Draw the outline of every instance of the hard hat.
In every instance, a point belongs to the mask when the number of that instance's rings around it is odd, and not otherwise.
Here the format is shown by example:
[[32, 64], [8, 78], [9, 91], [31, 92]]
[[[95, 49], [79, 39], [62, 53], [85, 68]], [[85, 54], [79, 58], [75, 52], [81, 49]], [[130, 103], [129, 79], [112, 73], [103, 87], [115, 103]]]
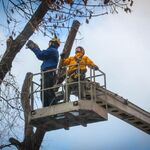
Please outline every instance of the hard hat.
[[85, 53], [85, 51], [83, 47], [79, 46], [77, 47], [76, 48], [75, 53], [80, 52], [84, 55]]
[[59, 38], [55, 37], [51, 39], [50, 42], [55, 44], [55, 43], [59, 45], [59, 47], [61, 42]]

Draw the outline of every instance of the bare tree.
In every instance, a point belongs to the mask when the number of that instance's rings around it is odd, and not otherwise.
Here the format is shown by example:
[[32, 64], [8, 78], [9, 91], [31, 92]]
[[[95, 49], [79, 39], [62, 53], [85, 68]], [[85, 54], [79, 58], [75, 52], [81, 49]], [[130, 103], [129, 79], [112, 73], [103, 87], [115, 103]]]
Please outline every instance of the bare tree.
[[[24, 83], [22, 87], [21, 96], [21, 104], [24, 116], [24, 138], [22, 142], [18, 142], [20, 141], [18, 139], [13, 137], [9, 138], [9, 142], [12, 144], [6, 144], [1, 146], [1, 148], [3, 148], [12, 145], [16, 146], [18, 149], [25, 150], [23, 149], [36, 150], [36, 149], [38, 150], [41, 144], [45, 134], [47, 130], [47, 124], [41, 124], [41, 125], [37, 127], [35, 131], [33, 131], [33, 127], [30, 125], [28, 121], [29, 113], [31, 113], [31, 109], [29, 97], [30, 97], [30, 93], [29, 91], [31, 84], [32, 77], [32, 73], [27, 73]], [[71, 47], [72, 47], [73, 43], [74, 40], [80, 24], [78, 21], [74, 21], [72, 25], [71, 30], [70, 29], [69, 35], [65, 44], [65, 48], [64, 49], [67, 55], [69, 55]], [[11, 124], [7, 122], [6, 122], [5, 124]], [[6, 101], [8, 103], [6, 98], [5, 102]], [[18, 116], [14, 117], [17, 118], [18, 118]], [[13, 88], [15, 88], [14, 85]], [[17, 107], [14, 108], [17, 109]], [[4, 113], [5, 114], [7, 111]], [[10, 129], [9, 127], [8, 129]], [[6, 135], [8, 135], [7, 133]], [[13, 119], [13, 116], [12, 117]], [[20, 116], [19, 117], [20, 119]]]
[[[21, 101], [16, 101], [16, 105], [14, 105], [14, 101], [12, 104], [11, 101], [13, 99], [8, 99], [7, 96], [3, 95], [3, 92], [1, 95], [2, 95], [1, 98], [3, 99], [3, 103], [1, 103], [1, 112], [2, 116], [1, 117], [3, 130], [1, 130], [1, 135], [5, 136], [4, 135], [6, 132], [5, 139], [6, 137], [8, 138], [9, 136], [9, 140], [10, 144], [0, 145], [0, 147], [1, 149], [6, 147], [9, 146], [14, 145], [19, 150], [37, 150], [40, 148], [43, 138], [45, 134], [46, 130], [43, 126], [37, 128], [35, 132], [34, 133], [33, 128], [32, 126], [28, 124], [28, 118], [30, 111], [31, 113], [31, 108], [29, 102], [29, 91], [32, 78], [32, 73], [27, 73], [24, 83], [22, 87], [21, 96], [20, 98], [15, 98], [14, 96], [14, 99], [20, 99]], [[21, 142], [17, 139], [20, 138], [13, 132], [16, 127], [22, 129], [20, 128], [21, 126], [23, 130], [23, 128], [20, 121], [19, 122], [16, 120], [21, 119], [22, 119], [24, 123], [24, 133], [23, 142]], [[9, 82], [5, 83], [8, 84], [7, 92], [4, 93], [5, 95], [8, 91], [10, 95], [11, 94], [9, 89], [13, 89], [13, 91], [16, 87]], [[15, 92], [15, 96], [17, 94], [16, 90]], [[13, 108], [16, 111], [12, 111]], [[16, 130], [18, 134], [18, 132], [20, 130]], [[6, 97], [6, 99], [3, 98]], [[21, 115], [25, 114], [24, 115], [24, 116]], [[13, 137], [10, 136], [14, 135], [13, 136]]]
[[[21, 92], [16, 84], [15, 78], [10, 72], [11, 67], [14, 59], [17, 54], [32, 35], [35, 31], [42, 32], [44, 36], [48, 36], [50, 37], [55, 34], [59, 34], [63, 31], [68, 32], [70, 29], [72, 22], [75, 18], [88, 24], [91, 18], [103, 15], [110, 13], [118, 13], [118, 9], [123, 9], [126, 13], [131, 12], [130, 8], [133, 4], [133, 0], [95, 0], [91, 1], [85, 0], [15, 0], [17, 1], [9, 0], [0, 0], [0, 5], [5, 14], [6, 22], [4, 20], [4, 24], [0, 23], [1, 28], [7, 27], [6, 28], [10, 36], [6, 42], [6, 48], [5, 52], [1, 58], [0, 63], [0, 114], [1, 112], [0, 121], [3, 123], [0, 127], [0, 139], [7, 140], [5, 139], [13, 135], [13, 138], [9, 138], [9, 143], [0, 145], [0, 148], [4, 148], [8, 146], [15, 145], [18, 149], [23, 150], [27, 149], [30, 150], [38, 150], [40, 147], [44, 136], [46, 131], [44, 127], [38, 127], [34, 133], [33, 129], [34, 128], [27, 123], [28, 115], [30, 111], [29, 97], [29, 93], [30, 81], [32, 77], [32, 73], [27, 73]], [[24, 137], [17, 137], [15, 130], [17, 130], [18, 126], [23, 127], [24, 125]], [[24, 26], [23, 30], [21, 31], [18, 30]], [[18, 139], [23, 139], [21, 143]], [[28, 22], [25, 24], [22, 22]], [[4, 142], [0, 141], [2, 143]]]
[[[0, 88], [0, 123], [1, 121], [0, 128], [0, 143], [6, 143], [10, 136], [14, 136], [16, 138], [18, 137], [16, 133], [16, 131], [19, 135], [18, 128], [18, 127], [23, 129], [23, 126], [20, 124], [23, 124], [24, 120], [22, 115], [23, 113], [20, 100], [20, 93], [19, 88], [15, 80], [15, 77], [9, 72], [8, 74], [3, 81]], [[1, 145], [0, 148], [2, 147]]]
[[[83, 0], [25, 0], [27, 1], [21, 0], [14, 1], [10, 0], [0, 0], [1, 4], [6, 15], [7, 20], [8, 28], [11, 34], [7, 41], [7, 45], [6, 50], [1, 60], [0, 65], [0, 84], [9, 70], [11, 70], [12, 62], [17, 54], [21, 49], [26, 42], [34, 32], [36, 30], [40, 30], [45, 35], [49, 35], [49, 34], [53, 35], [55, 33], [60, 32], [60, 29], [70, 28], [72, 21], [74, 18], [78, 19], [85, 18], [87, 24], [92, 17], [108, 14], [108, 12], [114, 13], [114, 12], [118, 13], [117, 8], [122, 9], [126, 12], [131, 12], [130, 6], [132, 6], [133, 2], [132, 0], [97, 0], [93, 1]], [[22, 24], [22, 20], [28, 21], [24, 28], [21, 32], [17, 30], [21, 21]], [[21, 17], [19, 21], [19, 16]], [[12, 38], [17, 37], [14, 39]]]

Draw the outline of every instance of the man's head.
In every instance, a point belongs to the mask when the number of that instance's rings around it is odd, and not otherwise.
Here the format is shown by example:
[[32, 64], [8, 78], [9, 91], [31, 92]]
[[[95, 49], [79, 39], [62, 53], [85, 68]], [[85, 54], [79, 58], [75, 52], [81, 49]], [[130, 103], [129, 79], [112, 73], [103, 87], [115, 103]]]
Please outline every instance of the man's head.
[[79, 46], [75, 49], [75, 52], [76, 54], [79, 53], [83, 55], [85, 54], [85, 51], [83, 47]]
[[53, 46], [59, 47], [61, 42], [60, 43], [60, 39], [56, 37], [52, 38], [49, 42], [49, 46], [51, 45], [55, 45]]

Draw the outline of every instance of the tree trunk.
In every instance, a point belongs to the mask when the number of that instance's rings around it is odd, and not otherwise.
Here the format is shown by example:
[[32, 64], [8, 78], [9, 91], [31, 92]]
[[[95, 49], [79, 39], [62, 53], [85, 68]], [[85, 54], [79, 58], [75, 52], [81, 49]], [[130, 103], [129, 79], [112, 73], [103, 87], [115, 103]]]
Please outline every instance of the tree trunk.
[[[80, 22], [76, 20], [73, 22], [73, 23], [67, 39], [62, 53], [64, 53], [64, 54], [63, 58], [67, 58], [70, 54], [73, 44], [74, 41], [80, 25]], [[62, 59], [61, 59], [59, 64], [59, 68], [58, 66], [59, 70], [57, 76], [57, 83], [59, 84], [63, 82], [64, 78], [63, 74], [64, 75], [66, 70], [65, 68], [61, 69], [60, 69], [62, 66], [61, 61], [62, 63]]]
[[22, 32], [18, 35], [16, 39], [14, 41], [11, 37], [11, 42], [9, 42], [9, 46], [8, 44], [5, 52], [1, 60], [0, 65], [0, 86], [4, 78], [8, 71], [10, 71], [12, 64], [13, 61], [18, 52], [19, 52], [26, 42], [34, 32], [35, 30], [41, 22], [44, 16], [47, 12], [48, 10], [48, 6], [46, 2], [47, 1], [42, 1], [38, 8], [29, 21], [24, 28]]
[[74, 20], [70, 31], [66, 41], [65, 45], [63, 49], [63, 53], [65, 53], [64, 59], [65, 58], [67, 58], [70, 54], [74, 41], [80, 25], [80, 22], [76, 20]]
[[46, 132], [44, 125], [39, 126], [34, 133], [33, 128], [33, 126], [28, 123], [28, 117], [30, 112], [31, 114], [31, 107], [29, 97], [30, 99], [30, 90], [33, 74], [31, 73], [27, 73], [22, 87], [21, 98], [22, 107], [24, 112], [25, 123], [24, 130], [24, 138], [23, 142], [20, 142], [14, 138], [10, 138], [9, 140], [12, 145], [17, 146], [15, 147], [19, 150], [39, 150], [40, 147], [43, 140], [44, 136]]
[[33, 127], [28, 123], [28, 117], [30, 112], [31, 114], [30, 98], [30, 89], [32, 81], [33, 75], [32, 73], [27, 73], [22, 87], [21, 98], [21, 102], [24, 113], [25, 124], [24, 127], [24, 142], [25, 144], [23, 145], [28, 145], [25, 143], [27, 143], [31, 140], [31, 136], [32, 137], [34, 133], [33, 131]]

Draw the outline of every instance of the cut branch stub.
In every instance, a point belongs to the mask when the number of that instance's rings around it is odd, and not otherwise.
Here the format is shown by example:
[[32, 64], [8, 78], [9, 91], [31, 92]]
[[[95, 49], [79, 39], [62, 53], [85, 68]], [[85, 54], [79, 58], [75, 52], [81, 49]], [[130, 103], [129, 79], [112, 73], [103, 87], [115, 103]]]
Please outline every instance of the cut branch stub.
[[64, 58], [68, 57], [70, 55], [71, 49], [73, 45], [76, 35], [80, 25], [80, 22], [76, 20], [73, 22], [73, 23], [70, 31], [67, 39], [63, 50], [63, 54], [64, 52], [65, 54]]

